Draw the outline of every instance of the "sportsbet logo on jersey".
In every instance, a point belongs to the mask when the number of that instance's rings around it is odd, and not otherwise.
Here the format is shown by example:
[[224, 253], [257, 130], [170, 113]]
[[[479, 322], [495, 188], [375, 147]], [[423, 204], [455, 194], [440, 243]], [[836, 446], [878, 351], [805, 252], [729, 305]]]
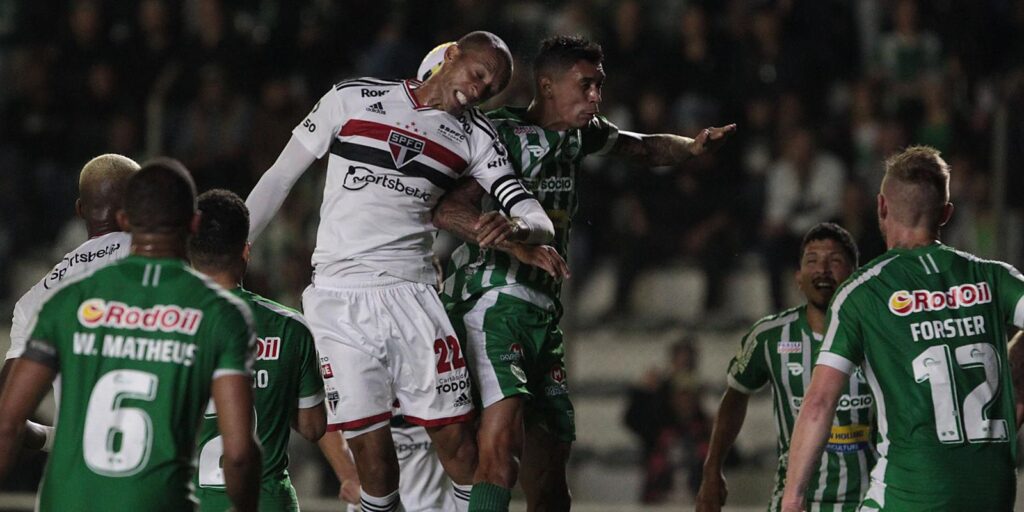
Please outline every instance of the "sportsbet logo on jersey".
[[913, 290], [914, 291], [898, 290], [892, 294], [888, 302], [888, 307], [893, 314], [903, 317], [915, 313], [926, 311], [938, 311], [946, 309], [958, 309], [991, 302], [992, 296], [988, 283], [982, 282], [974, 284], [966, 284], [954, 286], [945, 291]]
[[197, 333], [202, 317], [202, 311], [192, 308], [185, 308], [175, 305], [158, 305], [144, 309], [114, 301], [108, 302], [97, 297], [82, 302], [78, 308], [77, 315], [80, 324], [87, 328], [106, 327], [121, 329], [138, 329], [146, 331], [176, 332], [191, 335]]

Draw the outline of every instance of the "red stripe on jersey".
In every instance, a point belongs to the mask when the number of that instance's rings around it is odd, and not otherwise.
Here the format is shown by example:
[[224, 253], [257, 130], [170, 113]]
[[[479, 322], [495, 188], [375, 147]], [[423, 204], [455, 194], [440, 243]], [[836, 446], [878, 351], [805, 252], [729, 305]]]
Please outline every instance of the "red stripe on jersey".
[[475, 413], [471, 412], [462, 415], [451, 417], [428, 420], [423, 419], [406, 415], [404, 415], [407, 422], [424, 427], [431, 427], [442, 426], [450, 424], [466, 422], [472, 419]]
[[384, 124], [365, 120], [354, 119], [345, 123], [338, 136], [353, 136], [358, 135], [386, 142], [392, 130], [417, 140], [425, 141], [424, 154], [446, 166], [458, 174], [462, 173], [467, 166], [467, 162], [458, 155], [447, 148], [419, 134]]

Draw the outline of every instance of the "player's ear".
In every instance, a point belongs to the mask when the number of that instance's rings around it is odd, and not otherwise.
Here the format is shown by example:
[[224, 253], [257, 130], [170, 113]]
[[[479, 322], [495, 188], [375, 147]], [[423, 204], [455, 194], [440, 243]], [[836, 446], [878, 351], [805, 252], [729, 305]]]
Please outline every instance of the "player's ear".
[[[128, 217], [124, 209], [119, 209], [116, 214], [116, 219], [119, 227], [121, 231], [127, 232], [131, 232], [131, 225], [128, 219]], [[76, 210], [77, 208], [77, 202], [76, 204]]]
[[540, 76], [537, 83], [538, 93], [545, 98], [551, 98], [553, 93], [552, 92], [552, 81], [550, 77], [546, 76]]
[[81, 197], [75, 200], [75, 212], [77, 217], [84, 219], [82, 203]]
[[879, 193], [877, 196], [877, 214], [879, 219], [881, 220], [886, 218], [888, 214], [888, 209], [885, 197], [883, 194]]
[[951, 218], [955, 209], [953, 203], [947, 202], [943, 207], [942, 217], [941, 217], [939, 225], [940, 227], [947, 224]]
[[251, 249], [252, 245], [251, 242], [246, 242], [242, 252], [242, 258], [245, 263], [248, 264], [250, 260], [251, 254]]
[[458, 44], [452, 44], [447, 47], [444, 53], [444, 59], [445, 63], [454, 61], [457, 58], [461, 51]]

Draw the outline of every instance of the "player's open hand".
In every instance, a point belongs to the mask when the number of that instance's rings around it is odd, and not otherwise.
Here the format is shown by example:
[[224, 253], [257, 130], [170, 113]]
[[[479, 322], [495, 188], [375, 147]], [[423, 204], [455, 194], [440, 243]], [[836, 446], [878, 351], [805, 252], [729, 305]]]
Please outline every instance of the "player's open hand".
[[512, 252], [513, 256], [520, 262], [540, 268], [557, 280], [562, 280], [571, 277], [566, 261], [564, 259], [555, 248], [547, 245], [537, 245], [517, 244]]
[[518, 226], [514, 221], [495, 211], [482, 213], [474, 226], [477, 233], [477, 242], [480, 247], [487, 248], [493, 247], [506, 240], [515, 240], [518, 234]]
[[720, 473], [717, 475], [706, 473], [702, 481], [696, 497], [696, 512], [719, 512], [726, 501], [728, 490], [725, 478]]
[[690, 147], [690, 151], [693, 156], [698, 156], [716, 151], [729, 136], [736, 131], [737, 125], [735, 123], [720, 127], [712, 127], [703, 129], [694, 140]]

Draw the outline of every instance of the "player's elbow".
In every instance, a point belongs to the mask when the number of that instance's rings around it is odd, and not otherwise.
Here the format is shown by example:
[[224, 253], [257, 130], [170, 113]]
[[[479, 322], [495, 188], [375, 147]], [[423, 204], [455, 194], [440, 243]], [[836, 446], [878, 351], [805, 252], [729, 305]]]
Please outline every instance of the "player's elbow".
[[322, 403], [314, 407], [306, 409], [299, 409], [298, 418], [294, 429], [305, 439], [310, 442], [315, 443], [322, 438], [326, 431], [326, 414]]
[[832, 397], [828, 394], [817, 390], [811, 390], [803, 399], [800, 409], [800, 414], [806, 416], [809, 420], [820, 421], [826, 418], [830, 423], [832, 417], [835, 413], [836, 401], [836, 397]]
[[251, 435], [247, 435], [240, 439], [229, 439], [226, 435], [224, 438], [224, 448], [222, 464], [225, 471], [237, 474], [249, 474], [260, 467], [261, 461], [261, 450], [259, 445], [255, 438]]

